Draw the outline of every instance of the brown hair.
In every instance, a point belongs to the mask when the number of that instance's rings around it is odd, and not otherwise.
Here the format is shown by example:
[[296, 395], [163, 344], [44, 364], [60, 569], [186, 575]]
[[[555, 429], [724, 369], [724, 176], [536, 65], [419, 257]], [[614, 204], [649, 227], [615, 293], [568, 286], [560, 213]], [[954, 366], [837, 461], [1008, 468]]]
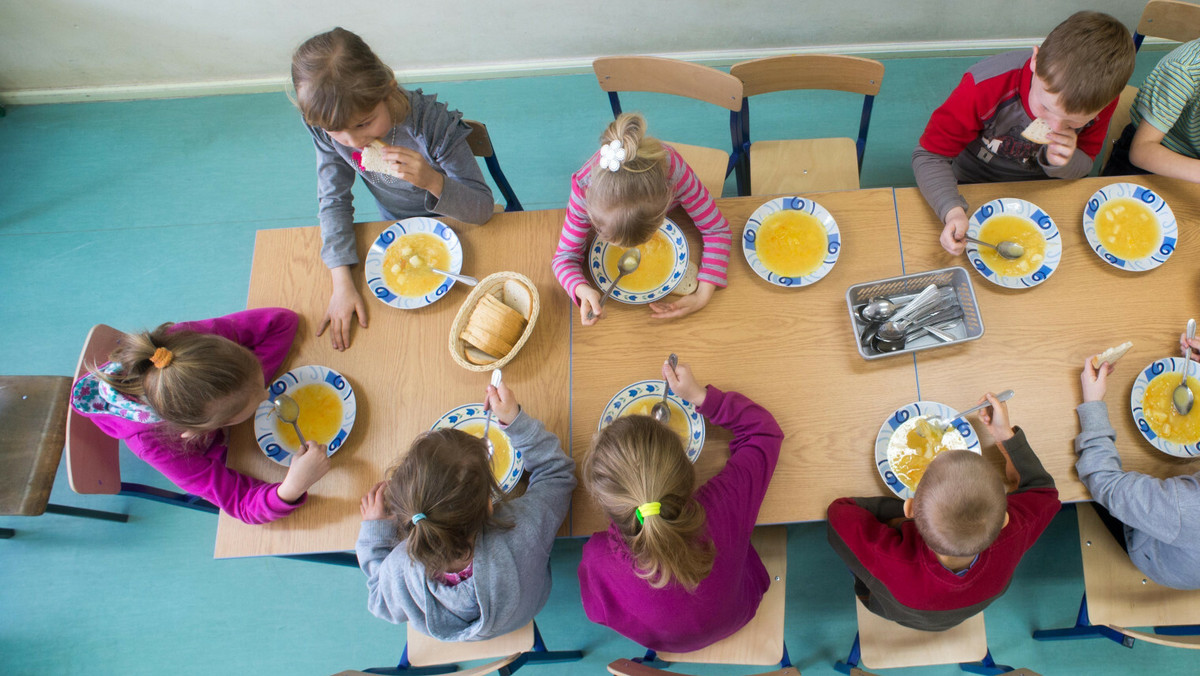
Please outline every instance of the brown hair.
[[592, 171], [586, 194], [589, 217], [593, 224], [601, 227], [614, 244], [624, 247], [631, 247], [649, 241], [664, 220], [673, 193], [669, 184], [667, 152], [658, 140], [645, 135], [646, 121], [642, 115], [635, 113], [623, 113], [607, 126], [600, 140], [604, 145], [618, 139], [627, 157], [616, 172], [597, 166]]
[[384, 64], [358, 35], [339, 27], [308, 39], [298, 47], [292, 57], [292, 85], [295, 91], [293, 101], [302, 114], [307, 124], [330, 131], [344, 131], [382, 102], [386, 101], [393, 125], [399, 125], [409, 114], [408, 98], [396, 82], [394, 71]]
[[[674, 579], [687, 590], [694, 590], [711, 572], [715, 551], [707, 532], [705, 510], [694, 498], [695, 472], [685, 453], [680, 436], [649, 416], [632, 415], [619, 418], [600, 431], [590, 452], [583, 463], [583, 480], [589, 491], [625, 538], [635, 561], [637, 574], [655, 588], [662, 588]], [[661, 502], [660, 515], [644, 517], [644, 523], [637, 522], [636, 511], [639, 506], [650, 502]]]
[[1119, 96], [1133, 73], [1136, 55], [1131, 35], [1126, 27], [1110, 15], [1092, 11], [1079, 11], [1055, 27], [1045, 39], [1037, 53], [1036, 74], [1044, 83], [1048, 92], [1059, 96], [1059, 102], [1068, 114], [1096, 114]]
[[[169, 425], [195, 432], [208, 432], [220, 427], [246, 405], [246, 400], [235, 397], [253, 385], [261, 387], [263, 382], [262, 364], [250, 350], [221, 336], [190, 331], [169, 331], [172, 324], [166, 323], [149, 332], [124, 334], [109, 360], [121, 366], [117, 373], [106, 374], [91, 366], [91, 373], [124, 395], [135, 398], [148, 405]], [[163, 369], [155, 366], [151, 359], [160, 347], [172, 352], [172, 357]]]
[[[511, 524], [505, 523], [492, 516], [491, 503], [503, 495], [492, 472], [486, 445], [482, 439], [456, 429], [443, 429], [424, 433], [415, 439], [406, 456], [389, 472], [384, 496], [390, 513], [396, 520], [399, 537], [405, 541], [409, 557], [423, 565], [430, 580], [453, 571], [451, 566], [473, 557], [476, 536], [486, 527], [510, 528]], [[424, 513], [424, 518], [413, 524], [412, 516]]]
[[926, 544], [936, 553], [946, 556], [973, 556], [983, 551], [997, 538], [1003, 526], [1007, 509], [1007, 499], [1002, 478], [980, 455], [967, 450], [943, 451], [930, 463], [915, 491], [913, 510], [917, 528]]

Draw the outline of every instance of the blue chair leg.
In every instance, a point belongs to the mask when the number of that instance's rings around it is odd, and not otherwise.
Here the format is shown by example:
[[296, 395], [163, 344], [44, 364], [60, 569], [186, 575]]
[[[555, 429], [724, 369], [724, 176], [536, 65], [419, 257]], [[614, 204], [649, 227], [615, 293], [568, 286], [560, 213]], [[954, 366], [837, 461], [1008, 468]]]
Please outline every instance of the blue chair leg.
[[1034, 631], [1032, 637], [1036, 640], [1042, 641], [1061, 640], [1070, 640], [1090, 638], [1106, 638], [1132, 649], [1136, 640], [1132, 638], [1103, 625], [1092, 625], [1089, 620], [1087, 608], [1087, 598], [1085, 593], [1082, 598], [1075, 627]]
[[783, 669], [793, 666], [790, 660], [785, 641], [783, 648], [783, 653], [782, 658], [780, 664], [780, 668]]
[[166, 504], [170, 504], [208, 513], [219, 513], [219, 508], [197, 496], [170, 491], [142, 484], [122, 482], [119, 495], [142, 498]]
[[124, 514], [59, 505], [53, 504], [47, 504], [45, 510], [48, 513], [111, 521], [124, 523], [128, 521], [128, 515]]
[[7, 539], [12, 538], [15, 534], [15, 530], [8, 528], [0, 528], [0, 539]]
[[671, 664], [659, 658], [655, 650], [648, 649], [642, 657], [634, 658], [631, 660], [636, 663], [656, 666], [657, 667], [662, 668]]
[[988, 676], [1009, 672], [1015, 669], [1010, 666], [997, 664], [992, 657], [989, 649], [981, 662], [973, 663], [961, 663], [959, 668], [970, 673], [982, 674]]
[[363, 673], [376, 674], [384, 674], [394, 676], [421, 676], [426, 675], [430, 676], [451, 673], [458, 671], [457, 665], [440, 665], [428, 667], [415, 667], [411, 665], [407, 656], [407, 644], [406, 644], [399, 663], [396, 667], [386, 667], [365, 669]]
[[1182, 625], [1178, 626], [1170, 626], [1154, 627], [1154, 633], [1159, 635], [1186, 636], [1200, 635], [1200, 625]]
[[504, 668], [499, 671], [506, 676], [528, 663], [552, 663], [576, 661], [582, 659], [583, 655], [582, 650], [558, 651], [548, 651], [535, 621], [534, 626], [534, 644], [530, 651], [526, 652]]
[[834, 664], [834, 668], [839, 672], [845, 674], [850, 674], [853, 669], [858, 667], [860, 659], [860, 640], [859, 635], [856, 631], [856, 635], [849, 654], [845, 661], [840, 661]]

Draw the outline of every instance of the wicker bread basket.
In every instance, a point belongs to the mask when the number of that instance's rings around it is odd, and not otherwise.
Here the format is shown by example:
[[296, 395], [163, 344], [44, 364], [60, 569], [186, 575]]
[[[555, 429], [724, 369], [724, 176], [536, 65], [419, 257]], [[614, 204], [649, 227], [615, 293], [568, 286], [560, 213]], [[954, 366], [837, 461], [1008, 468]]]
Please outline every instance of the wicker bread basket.
[[[529, 278], [517, 272], [503, 271], [492, 274], [481, 280], [467, 297], [452, 323], [449, 335], [449, 349], [454, 361], [464, 368], [476, 372], [490, 371], [507, 365], [523, 347], [533, 332], [540, 310], [540, 301], [537, 288]], [[485, 363], [475, 363], [489, 358], [465, 343], [461, 336], [466, 329], [473, 313], [485, 294], [492, 294], [521, 313], [526, 321], [524, 331], [508, 353]]]

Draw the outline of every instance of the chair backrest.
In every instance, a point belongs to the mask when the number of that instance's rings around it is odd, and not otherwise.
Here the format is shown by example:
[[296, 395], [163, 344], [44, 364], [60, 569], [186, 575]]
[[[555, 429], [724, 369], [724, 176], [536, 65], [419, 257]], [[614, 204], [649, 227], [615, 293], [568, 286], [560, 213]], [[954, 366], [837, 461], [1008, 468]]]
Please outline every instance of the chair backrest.
[[[117, 494], [121, 489], [119, 458], [119, 442], [106, 434], [87, 418], [69, 406], [66, 430], [66, 465], [70, 487], [78, 494]], [[98, 324], [91, 329], [85, 341], [75, 373], [75, 381], [86, 374], [91, 366], [104, 363], [117, 345], [122, 333], [108, 325]]]
[[407, 652], [410, 663], [416, 667], [446, 664], [514, 655], [518, 655], [531, 649], [534, 644], [534, 624], [531, 622], [522, 628], [504, 635], [483, 641], [453, 642], [441, 641], [423, 634], [413, 629], [410, 622], [407, 631]]
[[477, 157], [483, 158], [490, 174], [505, 200], [505, 212], [522, 211], [523, 208], [503, 172], [495, 155], [493, 146], [486, 125], [480, 122], [472, 120], [463, 120], [472, 129], [466, 140], [473, 154]]
[[1178, 0], [1149, 0], [1145, 8], [1133, 37], [1136, 47], [1140, 48], [1143, 38], [1147, 36], [1182, 42], [1193, 40], [1200, 36], [1200, 5]]
[[1114, 144], [1130, 121], [1132, 104], [1139, 91], [1137, 87], [1127, 85], [1120, 95], [1117, 106], [1112, 115], [1104, 144], [1098, 157], [1097, 171], [1102, 169], [1107, 161]]
[[[661, 57], [643, 56], [598, 57], [593, 63], [593, 68], [602, 90], [613, 94], [624, 91], [634, 91], [660, 93], [686, 97], [710, 103], [737, 113], [741, 108], [743, 93], [741, 81], [728, 73], [703, 65]], [[619, 107], [613, 114], [619, 114]]]
[[[668, 671], [653, 667], [627, 659], [619, 659], [607, 665], [607, 671], [615, 676], [690, 676], [676, 670]], [[761, 673], [753, 676], [800, 676], [800, 671], [793, 666], [781, 669]]]

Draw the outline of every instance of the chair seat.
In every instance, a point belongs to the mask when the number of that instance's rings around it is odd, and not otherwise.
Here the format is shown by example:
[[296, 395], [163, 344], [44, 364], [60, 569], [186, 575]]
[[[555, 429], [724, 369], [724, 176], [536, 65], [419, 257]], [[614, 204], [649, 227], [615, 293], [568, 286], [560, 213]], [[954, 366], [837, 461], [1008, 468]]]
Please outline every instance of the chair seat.
[[[620, 659], [610, 663], [607, 667], [609, 673], [615, 676], [688, 676], [688, 674], [674, 670], [668, 671], [650, 666], [627, 659]], [[800, 676], [800, 671], [795, 667], [788, 667], [772, 671], [759, 673], [752, 676]]]
[[755, 195], [788, 195], [815, 192], [859, 189], [859, 176], [855, 140], [847, 138], [823, 138], [798, 140], [760, 141], [752, 143], [750, 151], [751, 175], [751, 192]]
[[508, 656], [529, 651], [534, 645], [534, 624], [531, 622], [522, 628], [501, 636], [482, 641], [444, 642], [425, 635], [413, 629], [408, 625], [407, 636], [409, 661], [414, 666], [423, 666], [438, 665]]
[[983, 613], [979, 613], [953, 628], [940, 632], [928, 632], [908, 628], [872, 613], [860, 602], [856, 602], [862, 665], [871, 668], [895, 668], [943, 664], [976, 662], [982, 660], [988, 652], [987, 638]]
[[709, 191], [714, 199], [721, 197], [727, 173], [729, 158], [729, 153], [721, 150], [700, 146], [695, 146], [668, 141], [664, 142], [676, 150], [697, 175], [701, 182]]
[[0, 451], [0, 465], [4, 468], [0, 475], [0, 515], [38, 516], [45, 512], [65, 443], [65, 431], [72, 380], [65, 376], [0, 376]]

